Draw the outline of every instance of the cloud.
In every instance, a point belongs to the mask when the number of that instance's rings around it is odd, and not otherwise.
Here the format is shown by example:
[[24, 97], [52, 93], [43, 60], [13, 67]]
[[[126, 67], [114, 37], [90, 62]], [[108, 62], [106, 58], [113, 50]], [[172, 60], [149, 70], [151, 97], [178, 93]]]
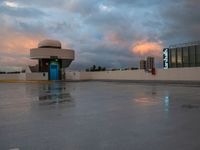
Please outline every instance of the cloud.
[[37, 47], [37, 43], [42, 39], [44, 38], [44, 36], [40, 34], [36, 35], [25, 35], [22, 33], [14, 31], [12, 28], [6, 27], [4, 27], [0, 29], [1, 34], [0, 39], [1, 43], [0, 48], [0, 64], [4, 66], [18, 66], [22, 65], [35, 64], [36, 62], [29, 59], [29, 52], [30, 48], [32, 48]]
[[32, 8], [22, 4], [15, 2], [7, 1], [3, 1], [5, 2], [0, 3], [0, 14], [8, 15], [14, 17], [14, 16], [23, 18], [36, 17], [40, 16], [40, 17], [45, 15], [45, 13], [43, 11], [36, 8]]
[[132, 47], [131, 50], [134, 54], [142, 56], [150, 56], [148, 55], [152, 56], [161, 57], [161, 55], [162, 47], [163, 47], [161, 42], [160, 41], [156, 42], [151, 42], [147, 40], [143, 40], [141, 41], [135, 42]]
[[22, 57], [18, 58], [9, 56], [0, 56], [0, 61], [1, 67], [9, 66], [11, 67], [15, 66], [16, 67], [22, 67], [27, 66], [27, 64], [31, 65], [35, 65], [37, 63], [36, 60], [30, 60], [30, 59], [26, 57]]
[[[77, 69], [84, 68], [94, 64], [103, 65], [107, 67], [137, 66], [140, 56], [153, 55], [160, 60], [162, 48], [173, 44], [196, 40], [200, 40], [200, 13], [199, 15], [200, 4], [199, 0], [139, 0], [111, 0], [107, 1], [89, 0], [51, 0], [51, 2], [46, 0], [36, 0], [32, 1], [23, 0], [9, 1], [5, 7], [5, 4], [0, 6], [0, 15], [1, 19], [0, 26], [1, 41], [0, 50], [2, 56], [15, 58], [23, 60], [25, 64], [29, 63], [23, 58], [28, 55], [29, 49], [37, 44], [37, 42], [45, 38], [56, 39], [60, 40], [65, 47], [69, 47], [75, 49], [76, 55], [76, 59], [72, 64], [71, 69]], [[12, 62], [11, 59], [6, 59]], [[24, 41], [23, 43], [19, 41]]]
[[200, 38], [200, 32], [199, 28], [200, 20], [200, 13], [199, 15], [198, 11], [200, 8], [200, 1], [196, 0], [192, 0], [188, 1], [186, 0], [180, 1], [182, 0], [176, 0], [176, 1], [169, 3], [167, 3], [165, 7], [159, 9], [163, 9], [160, 11], [163, 19], [163, 27], [161, 31], [160, 29], [160, 37], [167, 45], [172, 44], [181, 43], [199, 40]]
[[19, 4], [14, 2], [8, 1], [4, 1], [3, 4], [5, 6], [13, 8], [17, 8], [21, 6], [17, 5]]

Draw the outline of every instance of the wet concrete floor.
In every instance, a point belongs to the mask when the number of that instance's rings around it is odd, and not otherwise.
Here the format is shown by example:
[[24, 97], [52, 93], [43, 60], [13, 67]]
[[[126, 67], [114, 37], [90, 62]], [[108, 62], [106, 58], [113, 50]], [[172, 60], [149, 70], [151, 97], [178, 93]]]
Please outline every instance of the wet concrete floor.
[[200, 87], [196, 86], [180, 85], [148, 84], [120, 82], [76, 82], [74, 83], [60, 82], [50, 84], [46, 83], [0, 83], [0, 150], [8, 150], [12, 149], [25, 150], [134, 150], [200, 150]]

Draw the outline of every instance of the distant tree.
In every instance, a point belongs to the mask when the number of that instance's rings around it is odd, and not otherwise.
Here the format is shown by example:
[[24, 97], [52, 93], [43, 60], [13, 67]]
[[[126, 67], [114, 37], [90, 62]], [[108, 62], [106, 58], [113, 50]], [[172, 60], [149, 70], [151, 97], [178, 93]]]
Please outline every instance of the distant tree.
[[98, 66], [97, 68], [96, 65], [93, 65], [93, 66], [88, 69], [87, 67], [85, 70], [86, 72], [90, 72], [91, 70], [91, 72], [100, 71], [106, 71], [106, 67]]
[[136, 67], [132, 67], [131, 70], [138, 70], [138, 68]]
[[97, 71], [102, 71], [102, 67], [100, 66], [99, 65]]
[[96, 65], [93, 65], [93, 71], [96, 71]]
[[90, 69], [90, 71], [96, 71], [96, 65], [93, 65]]

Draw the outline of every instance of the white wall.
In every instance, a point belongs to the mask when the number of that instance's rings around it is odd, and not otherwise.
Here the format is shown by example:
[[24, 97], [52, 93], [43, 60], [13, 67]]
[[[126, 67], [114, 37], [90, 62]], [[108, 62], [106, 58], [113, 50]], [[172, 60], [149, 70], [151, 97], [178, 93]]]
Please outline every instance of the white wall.
[[25, 78], [26, 78], [24, 73], [19, 73], [21, 74], [0, 74], [0, 80], [25, 80]]
[[46, 75], [44, 76], [43, 77], [43, 73], [21, 73], [19, 74], [0, 74], [0, 80], [48, 80], [48, 73], [44, 73]]
[[65, 80], [80, 80], [80, 72], [65, 72]]
[[26, 73], [26, 80], [48, 80], [48, 73], [46, 72], [44, 73]]
[[173, 68], [165, 70], [163, 69], [157, 69], [156, 71], [156, 75], [152, 75], [151, 73], [146, 72], [143, 70], [135, 70], [117, 71], [113, 71], [93, 72], [65, 72], [66, 80], [134, 80], [138, 81], [143, 80], [154, 81], [200, 81], [200, 67], [195, 67], [193, 68]]
[[[165, 69], [157, 69], [156, 71], [156, 75], [152, 75], [151, 73], [146, 72], [143, 70], [137, 70], [117, 71], [113, 71], [93, 72], [66, 72], [65, 75], [66, 80], [134, 80], [138, 81], [142, 80], [153, 81], [200, 81], [200, 67], [197, 67], [193, 68], [176, 68], [164, 70]], [[44, 73], [46, 75], [44, 76], [43, 77], [43, 73], [21, 73], [19, 74], [0, 74], [0, 80], [48, 80], [48, 73]]]

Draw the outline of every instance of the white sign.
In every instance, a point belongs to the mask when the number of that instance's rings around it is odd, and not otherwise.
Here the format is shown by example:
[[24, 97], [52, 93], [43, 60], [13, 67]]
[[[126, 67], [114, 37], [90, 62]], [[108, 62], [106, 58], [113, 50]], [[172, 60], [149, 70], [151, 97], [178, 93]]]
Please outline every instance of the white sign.
[[169, 49], [167, 48], [166, 47], [163, 51], [163, 61], [164, 69], [168, 69], [169, 67], [169, 55], [168, 57], [169, 53]]

